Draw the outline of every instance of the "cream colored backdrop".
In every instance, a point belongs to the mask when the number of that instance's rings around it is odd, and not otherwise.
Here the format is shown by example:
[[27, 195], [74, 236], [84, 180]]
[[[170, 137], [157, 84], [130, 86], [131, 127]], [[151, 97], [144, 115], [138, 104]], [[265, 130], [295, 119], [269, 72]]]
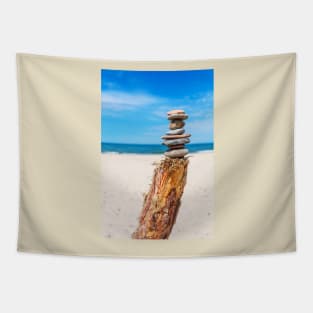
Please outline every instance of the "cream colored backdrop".
[[[79, 255], [168, 257], [251, 254], [296, 251], [295, 235], [293, 143], [295, 54], [275, 55], [271, 56], [215, 60], [176, 62], [138, 62], [89, 60], [17, 54], [20, 111], [20, 141], [21, 189], [18, 251]], [[214, 158], [215, 169], [214, 198], [214, 233], [208, 240], [125, 240], [105, 239], [102, 233], [100, 149], [100, 119], [101, 101], [100, 72], [101, 68], [155, 70], [195, 69], [214, 68], [214, 139], [215, 143]]]

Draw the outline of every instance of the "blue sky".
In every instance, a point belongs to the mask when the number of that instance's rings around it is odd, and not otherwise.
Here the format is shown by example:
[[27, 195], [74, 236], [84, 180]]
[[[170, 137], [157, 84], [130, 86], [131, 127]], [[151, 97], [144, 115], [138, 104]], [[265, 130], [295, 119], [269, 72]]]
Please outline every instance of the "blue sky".
[[204, 143], [213, 142], [213, 104], [214, 76], [213, 70], [163, 71], [136, 71], [110, 70], [102, 69], [101, 74], [101, 142], [122, 143], [161, 144], [160, 138], [168, 129], [167, 111], [174, 109], [184, 109], [189, 116], [185, 125], [186, 132], [192, 134], [191, 143]]

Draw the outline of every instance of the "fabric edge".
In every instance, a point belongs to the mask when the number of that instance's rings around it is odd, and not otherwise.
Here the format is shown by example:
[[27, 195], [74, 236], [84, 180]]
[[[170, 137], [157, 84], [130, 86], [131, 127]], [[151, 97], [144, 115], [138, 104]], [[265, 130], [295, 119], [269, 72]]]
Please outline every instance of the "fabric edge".
[[22, 120], [22, 98], [21, 75], [21, 55], [17, 53], [16, 54], [16, 59], [15, 63], [16, 69], [16, 77], [17, 91], [18, 99], [17, 103], [18, 109], [18, 143], [19, 153], [18, 151], [19, 159], [19, 183], [18, 181], [19, 187], [18, 186], [19, 190], [18, 213], [18, 225], [17, 244], [17, 248], [18, 250], [21, 243], [21, 227], [22, 223], [21, 219], [22, 213], [22, 207], [21, 184], [22, 178], [23, 156], [22, 141], [23, 135], [21, 122]]
[[138, 254], [134, 255], [128, 254], [107, 254], [103, 253], [98, 254], [80, 253], [66, 253], [58, 251], [48, 252], [39, 250], [27, 249], [18, 247], [17, 252], [20, 253], [38, 254], [43, 255], [56, 255], [61, 256], [84, 257], [107, 257], [119, 259], [144, 259], [142, 258], [151, 259], [172, 259], [195, 258], [199, 258], [222, 257], [229, 257], [252, 256], [271, 255], [275, 254], [296, 253], [297, 251], [296, 246], [286, 249], [278, 250], [266, 250], [258, 252], [245, 253], [223, 254], [224, 253], [218, 254], [211, 253], [207, 254], [190, 254], [168, 255], [147, 255], [141, 254], [143, 255]]
[[295, 131], [295, 115], [296, 107], [295, 109], [296, 103], [296, 82], [297, 60], [297, 55], [295, 52], [292, 56], [293, 67], [292, 72], [292, 80], [293, 80], [292, 84], [293, 84], [291, 92], [291, 109], [290, 107], [291, 113], [291, 130], [292, 138], [291, 136], [292, 158], [292, 165], [291, 163], [293, 189], [292, 192], [292, 203], [291, 207], [293, 219], [293, 237], [295, 249], [296, 249], [297, 243], [297, 236], [296, 213], [296, 184], [295, 161], [295, 144], [294, 140], [295, 136], [294, 137]]
[[290, 52], [273, 54], [269, 54], [250, 56], [228, 57], [217, 58], [197, 59], [187, 59], [175, 60], [171, 59], [167, 60], [142, 60], [120, 59], [104, 59], [96, 58], [74, 57], [70, 57], [47, 55], [41, 54], [29, 53], [17, 52], [16, 55], [18, 57], [29, 57], [41, 59], [55, 59], [69, 61], [89, 61], [110, 63], [114, 63], [122, 65], [126, 65], [131, 62], [134, 65], [156, 65], [169, 64], [178, 65], [182, 63], [195, 63], [199, 62], [200, 63], [220, 61], [224, 61], [231, 60], [229, 61], [242, 60], [246, 60], [258, 58], [289, 57], [296, 58], [297, 54], [296, 52]]

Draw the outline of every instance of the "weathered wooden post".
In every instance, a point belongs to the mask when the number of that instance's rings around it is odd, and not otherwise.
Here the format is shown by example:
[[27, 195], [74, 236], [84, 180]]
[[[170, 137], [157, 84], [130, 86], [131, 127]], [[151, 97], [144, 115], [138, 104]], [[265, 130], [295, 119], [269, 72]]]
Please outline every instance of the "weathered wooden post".
[[145, 195], [143, 207], [139, 220], [139, 224], [132, 236], [133, 239], [167, 239], [169, 237], [177, 216], [181, 198], [183, 194], [187, 177], [188, 159], [184, 157], [190, 152], [185, 148], [185, 144], [189, 143], [190, 134], [185, 134], [184, 126], [185, 124], [184, 120], [188, 117], [183, 110], [174, 110], [167, 113], [170, 121], [169, 130], [162, 138], [164, 145], [168, 146], [168, 150], [165, 153], [165, 158], [156, 166], [149, 192]]

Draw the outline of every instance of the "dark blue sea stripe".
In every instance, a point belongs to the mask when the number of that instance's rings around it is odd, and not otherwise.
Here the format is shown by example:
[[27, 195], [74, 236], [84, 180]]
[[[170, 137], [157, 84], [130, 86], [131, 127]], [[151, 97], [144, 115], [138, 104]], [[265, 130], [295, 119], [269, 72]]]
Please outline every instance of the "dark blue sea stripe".
[[[168, 148], [160, 144], [132, 144], [110, 143], [101, 143], [101, 152], [105, 153], [106, 152], [126, 153], [147, 154], [160, 154], [164, 153]], [[188, 148], [190, 153], [203, 151], [208, 150], [214, 150], [214, 143], [189, 143]]]

